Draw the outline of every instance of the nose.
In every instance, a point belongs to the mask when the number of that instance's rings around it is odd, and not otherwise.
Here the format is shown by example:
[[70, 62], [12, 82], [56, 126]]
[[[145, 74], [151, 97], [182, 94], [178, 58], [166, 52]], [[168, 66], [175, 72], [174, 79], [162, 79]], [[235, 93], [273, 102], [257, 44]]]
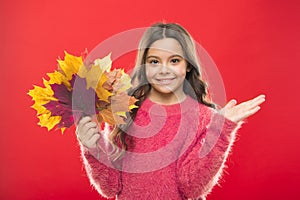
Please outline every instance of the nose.
[[165, 63], [163, 63], [160, 68], [160, 69], [159, 73], [162, 74], [168, 74], [169, 72], [169, 68], [167, 64]]

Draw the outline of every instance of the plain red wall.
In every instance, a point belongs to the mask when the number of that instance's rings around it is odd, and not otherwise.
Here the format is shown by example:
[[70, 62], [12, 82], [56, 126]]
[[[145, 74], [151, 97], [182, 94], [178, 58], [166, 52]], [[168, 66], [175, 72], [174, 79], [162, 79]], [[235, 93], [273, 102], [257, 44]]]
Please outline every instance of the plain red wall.
[[[1, 48], [0, 59], [1, 80], [0, 159], [0, 199], [18, 200], [33, 199], [101, 199], [95, 190], [91, 188], [82, 166], [73, 127], [63, 135], [58, 131], [47, 132], [47, 129], [38, 127], [34, 109], [29, 108], [33, 103], [27, 93], [33, 84], [40, 85], [45, 74], [56, 69], [56, 59], [63, 56], [65, 50], [78, 55], [86, 48], [91, 50], [102, 41], [117, 33], [134, 28], [148, 26], [155, 22], [163, 20], [182, 24], [207, 51], [215, 61], [222, 75], [225, 85], [228, 99], [235, 98], [239, 101], [243, 101], [262, 93], [266, 93], [267, 101], [258, 114], [250, 118], [239, 132], [239, 138], [227, 163], [228, 167], [220, 187], [216, 187], [208, 199], [276, 199], [299, 199], [300, 166], [299, 145], [299, 88], [300, 28], [300, 3], [296, 0], [262, 0], [166, 1], [157, 0], [147, 1], [116, 1], [112, 0], [92, 1], [31, 0], [25, 1], [9, 0], [0, 2], [1, 24], [0, 39]], [[131, 60], [119, 60], [118, 65], [128, 69], [134, 64], [134, 56]]]

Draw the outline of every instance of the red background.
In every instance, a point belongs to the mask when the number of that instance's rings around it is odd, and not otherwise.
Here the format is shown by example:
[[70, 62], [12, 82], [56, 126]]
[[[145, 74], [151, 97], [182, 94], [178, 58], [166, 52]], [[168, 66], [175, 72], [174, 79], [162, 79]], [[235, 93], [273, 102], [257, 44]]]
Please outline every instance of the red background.
[[[266, 94], [267, 100], [259, 113], [251, 117], [239, 132], [240, 136], [227, 163], [228, 167], [220, 187], [216, 187], [208, 199], [299, 199], [300, 166], [299, 145], [299, 93], [300, 23], [300, 3], [296, 0], [259, 0], [169, 1], [154, 0], [150, 1], [116, 1], [110, 0], [96, 1], [77, 1], [45, 0], [35, 1], [1, 0], [0, 5], [1, 76], [0, 165], [0, 198], [13, 200], [22, 199], [100, 199], [96, 191], [91, 188], [82, 166], [73, 127], [63, 135], [58, 131], [47, 132], [47, 129], [38, 127], [34, 109], [29, 108], [33, 103], [27, 93], [33, 84], [40, 85], [45, 74], [56, 69], [56, 57], [63, 57], [65, 50], [78, 56], [85, 48], [91, 50], [102, 41], [117, 33], [134, 28], [148, 26], [157, 21], [177, 22], [184, 26], [209, 53], [216, 63], [222, 75], [225, 85], [228, 99], [235, 98], [239, 101], [243, 101], [262, 93]], [[128, 70], [134, 63], [134, 57], [118, 62]]]

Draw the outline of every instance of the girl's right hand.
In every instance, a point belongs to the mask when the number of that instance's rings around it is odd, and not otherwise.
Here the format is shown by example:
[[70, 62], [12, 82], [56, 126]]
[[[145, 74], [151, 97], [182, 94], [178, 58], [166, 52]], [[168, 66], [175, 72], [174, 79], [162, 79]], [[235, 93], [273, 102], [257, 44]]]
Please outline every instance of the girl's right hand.
[[79, 122], [76, 128], [76, 133], [78, 141], [84, 146], [89, 149], [92, 149], [97, 147], [97, 141], [98, 141], [100, 137], [99, 128], [95, 122], [93, 122], [91, 117], [87, 116], [85, 117], [83, 117]]

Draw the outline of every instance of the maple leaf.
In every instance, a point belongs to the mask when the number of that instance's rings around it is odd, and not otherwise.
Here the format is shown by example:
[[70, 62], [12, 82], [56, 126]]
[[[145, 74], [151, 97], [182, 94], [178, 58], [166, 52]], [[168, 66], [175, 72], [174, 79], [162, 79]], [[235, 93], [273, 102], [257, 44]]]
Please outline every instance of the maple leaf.
[[126, 90], [131, 87], [131, 81], [129, 76], [121, 69], [116, 69], [111, 72], [111, 66], [112, 62], [110, 58], [111, 54], [101, 59], [97, 59], [87, 67], [83, 65], [82, 57], [76, 57], [65, 52], [65, 56], [64, 60], [57, 60], [58, 64], [58, 70], [51, 73], [47, 73], [49, 80], [43, 79], [44, 87], [36, 86], [28, 92], [34, 103], [31, 107], [37, 111], [37, 116], [39, 120], [38, 124], [43, 127], [47, 127], [48, 131], [55, 127], [60, 128], [62, 132], [71, 126], [85, 115], [96, 115], [100, 123], [105, 122], [112, 125], [125, 123], [126, 113], [132, 109], [138, 107], [134, 104], [137, 100], [133, 97], [127, 95]]
[[117, 94], [111, 97], [111, 107], [114, 113], [121, 112], [125, 112], [129, 111], [130, 96], [128, 96], [124, 91], [123, 93]]
[[78, 70], [78, 74], [81, 78], [85, 78], [87, 83], [87, 88], [85, 89], [89, 89], [91, 86], [95, 90], [99, 80], [99, 78], [100, 80], [103, 73], [103, 72], [98, 66], [94, 65], [92, 65], [88, 70], [85, 66], [81, 67], [79, 71]]
[[52, 84], [51, 87], [54, 92], [54, 97], [58, 99], [57, 101], [51, 101], [44, 105], [44, 106], [51, 114], [51, 116], [60, 116], [60, 120], [57, 124], [58, 128], [65, 127], [69, 127], [74, 123], [72, 115], [72, 92], [68, 90], [68, 88], [63, 84]]
[[[67, 81], [65, 76], [59, 72], [55, 71], [54, 73], [48, 73], [50, 80], [48, 81], [44, 79], [43, 80], [44, 87], [34, 86], [34, 89], [28, 91], [28, 93], [32, 98], [35, 102], [32, 107], [37, 111], [37, 116], [39, 120], [38, 124], [43, 127], [47, 127], [48, 130], [50, 130], [56, 126], [61, 124], [66, 122], [65, 121], [61, 121], [66, 113], [71, 113], [64, 110], [68, 109], [62, 109], [61, 105], [67, 106], [68, 101], [68, 97], [70, 90], [71, 84]], [[60, 93], [63, 95], [57, 95], [55, 87], [61, 87], [65, 90]], [[65, 126], [59, 126], [63, 128], [61, 130], [63, 133]]]
[[40, 121], [38, 123], [41, 127], [45, 127], [49, 130], [48, 131], [52, 129], [56, 125], [60, 122], [61, 118], [61, 116], [52, 116], [50, 111], [48, 111], [48, 112], [41, 115], [36, 116], [38, 117]]
[[66, 76], [58, 71], [54, 71], [53, 73], [47, 73], [48, 77], [51, 78], [47, 82], [48, 85], [55, 84], [63, 84], [69, 89], [67, 90], [71, 90], [71, 85], [69, 81]]
[[107, 89], [103, 87], [103, 85], [107, 80], [107, 78], [100, 67], [96, 65], [92, 65], [90, 69], [89, 70], [84, 67], [83, 67], [79, 70], [78, 75], [80, 77], [86, 79], [86, 89], [93, 88], [96, 92], [99, 99], [108, 102], [108, 98], [112, 95]]
[[74, 56], [69, 54], [65, 51], [65, 55], [64, 60], [62, 60], [58, 59], [57, 61], [59, 65], [59, 70], [63, 72], [67, 79], [67, 80], [71, 80], [73, 75], [77, 73], [79, 70], [79, 68], [83, 66], [83, 61], [81, 56], [79, 57]]
[[122, 69], [122, 75], [119, 81], [120, 84], [119, 87], [118, 91], [120, 92], [124, 92], [128, 90], [128, 89], [132, 87], [131, 80], [130, 76], [127, 73], [126, 75]]
[[37, 111], [37, 115], [39, 115], [45, 113], [46, 113], [46, 109], [43, 105], [51, 101], [56, 101], [58, 100], [54, 97], [53, 96], [54, 93], [49, 85], [48, 85], [46, 80], [44, 78], [43, 81], [45, 88], [39, 86], [35, 86], [34, 84], [34, 89], [30, 90], [29, 91], [27, 94], [32, 97], [32, 98], [35, 102], [31, 107]]
[[37, 112], [37, 116], [39, 120], [38, 124], [43, 127], [47, 127], [48, 131], [52, 129], [55, 125], [59, 123], [61, 117], [57, 116], [55, 117], [51, 116], [51, 113], [44, 105], [52, 101], [57, 101], [57, 100], [53, 95], [54, 93], [51, 88], [48, 84], [46, 80], [43, 80], [45, 87], [45, 88], [37, 86], [34, 86], [34, 89], [30, 90], [28, 93], [32, 98], [35, 102], [33, 106], [30, 107], [34, 108]]
[[131, 86], [132, 88], [131, 80], [130, 76], [123, 71], [125, 70], [119, 69], [113, 69], [115, 70], [106, 73], [107, 77], [108, 77], [108, 81], [104, 83], [103, 87], [114, 92], [115, 93], [121, 93], [127, 91]]
[[77, 119], [76, 120], [80, 119], [82, 116], [87, 115], [93, 115], [99, 111], [96, 108], [98, 100], [98, 98], [95, 92], [92, 88], [86, 89], [86, 81], [85, 79], [78, 76], [77, 75], [76, 80], [73, 84], [72, 99], [71, 101], [73, 113]]
[[129, 102], [129, 110], [131, 110], [135, 108], [138, 108], [138, 106], [134, 104], [138, 101], [135, 97], [131, 96], [130, 95]]
[[98, 121], [102, 122], [103, 121], [104, 121], [109, 124], [111, 125], [120, 124], [125, 124], [125, 122], [123, 118], [113, 113], [114, 112], [110, 109], [112, 108], [108, 108], [100, 111], [99, 112], [97, 116]]
[[111, 53], [108, 54], [108, 55], [101, 59], [95, 59], [94, 64], [100, 67], [102, 71], [106, 71], [108, 72], [110, 71], [112, 62], [111, 57]]

